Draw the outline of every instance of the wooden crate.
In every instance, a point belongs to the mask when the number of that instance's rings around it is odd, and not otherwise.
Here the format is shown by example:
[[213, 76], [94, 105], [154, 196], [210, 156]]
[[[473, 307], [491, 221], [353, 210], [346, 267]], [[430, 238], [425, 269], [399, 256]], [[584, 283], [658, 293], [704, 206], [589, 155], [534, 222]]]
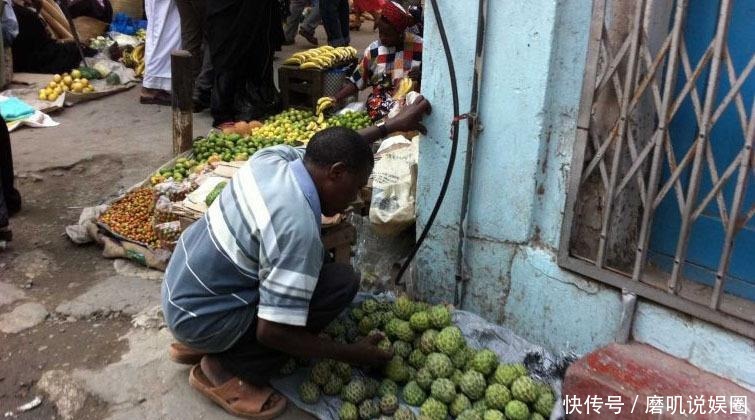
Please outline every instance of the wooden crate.
[[323, 86], [324, 72], [312, 69], [308, 70], [303, 70], [293, 66], [281, 66], [278, 71], [278, 83], [284, 108], [301, 108], [314, 109], [319, 98], [323, 96]]
[[[326, 96], [333, 96], [340, 90], [346, 77], [351, 74], [351, 70], [355, 63], [343, 68], [322, 70], [311, 69], [305, 70], [300, 69], [296, 66], [281, 66], [278, 71], [278, 84], [284, 108], [292, 108], [314, 109], [319, 98]], [[356, 94], [352, 98], [347, 98], [346, 102], [356, 101]]]

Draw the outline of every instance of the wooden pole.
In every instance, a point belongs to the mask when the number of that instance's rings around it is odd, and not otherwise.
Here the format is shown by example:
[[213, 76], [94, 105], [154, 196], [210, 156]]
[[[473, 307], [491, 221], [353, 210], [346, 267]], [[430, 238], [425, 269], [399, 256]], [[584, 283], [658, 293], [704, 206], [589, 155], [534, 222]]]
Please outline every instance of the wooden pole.
[[192, 148], [193, 129], [192, 120], [192, 111], [193, 105], [192, 96], [194, 81], [192, 75], [191, 68], [192, 56], [190, 52], [183, 50], [176, 50], [171, 53], [172, 102], [173, 154], [177, 155]]

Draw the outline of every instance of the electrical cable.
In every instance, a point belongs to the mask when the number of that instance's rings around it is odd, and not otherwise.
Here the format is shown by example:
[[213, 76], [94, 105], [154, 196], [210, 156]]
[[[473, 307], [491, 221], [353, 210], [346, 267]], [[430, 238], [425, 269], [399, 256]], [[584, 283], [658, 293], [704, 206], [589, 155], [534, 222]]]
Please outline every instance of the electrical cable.
[[459, 102], [456, 75], [452, 56], [447, 36], [437, 4], [437, 0], [430, 0], [432, 7], [434, 16], [441, 39], [448, 67], [451, 86], [453, 114], [454, 116], [452, 122], [451, 147], [448, 164], [438, 197], [429, 217], [416, 243], [396, 275], [395, 283], [399, 284], [402, 277], [421, 246], [434, 222], [440, 207], [444, 200], [453, 170], [456, 158], [458, 143], [459, 123], [461, 119], [459, 116]]

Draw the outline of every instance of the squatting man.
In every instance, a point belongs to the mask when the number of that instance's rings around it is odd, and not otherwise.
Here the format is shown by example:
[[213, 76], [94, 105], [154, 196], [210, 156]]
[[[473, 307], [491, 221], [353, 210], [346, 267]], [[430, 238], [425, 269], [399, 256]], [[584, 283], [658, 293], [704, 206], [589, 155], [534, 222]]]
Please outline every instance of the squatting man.
[[366, 183], [375, 163], [370, 144], [394, 132], [424, 130], [420, 120], [430, 111], [430, 102], [421, 97], [393, 118], [358, 132], [342, 127], [329, 128], [316, 134], [304, 149], [287, 146], [269, 147], [257, 153], [241, 168], [204, 216], [189, 227], [180, 237], [162, 284], [162, 306], [167, 324], [177, 341], [169, 347], [172, 361], [193, 365], [188, 378], [193, 387], [232, 414], [259, 419], [273, 418], [285, 409], [287, 400], [271, 388], [268, 381], [290, 357], [334, 359], [356, 365], [380, 365], [391, 359], [392, 353], [376, 347], [382, 336], [373, 335], [353, 344], [343, 344], [318, 336], [319, 332], [350, 304], [359, 288], [359, 278], [349, 265], [326, 262], [326, 253], [320, 238], [322, 215], [333, 216], [345, 210]]

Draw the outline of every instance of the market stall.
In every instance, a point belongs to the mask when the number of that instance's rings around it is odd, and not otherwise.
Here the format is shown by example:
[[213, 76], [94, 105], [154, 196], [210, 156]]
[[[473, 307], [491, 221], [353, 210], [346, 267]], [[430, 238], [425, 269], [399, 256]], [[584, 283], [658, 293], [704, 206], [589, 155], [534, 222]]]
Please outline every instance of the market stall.
[[[207, 136], [194, 139], [192, 150], [181, 154], [163, 165], [142, 182], [134, 186], [121, 196], [94, 211], [88, 209], [86, 217], [82, 217], [77, 229], [73, 226], [68, 237], [77, 242], [95, 240], [104, 247], [103, 256], [110, 258], [127, 258], [152, 268], [164, 270], [180, 233], [192, 223], [204, 215], [208, 208], [227, 185], [237, 170], [258, 150], [279, 144], [304, 145], [317, 132], [330, 126], [343, 126], [358, 130], [372, 123], [366, 115], [360, 112], [346, 112], [328, 117], [316, 116], [310, 111], [290, 109], [263, 121], [242, 122], [222, 131], [212, 130]], [[323, 243], [335, 261], [348, 263], [351, 256], [351, 246], [355, 239], [355, 228], [343, 217], [323, 218]]]
[[[0, 106], [10, 131], [24, 125], [35, 127], [51, 127], [58, 124], [47, 115], [65, 107], [115, 94], [130, 89], [138, 83], [144, 69], [144, 40], [146, 21], [136, 21], [122, 22], [116, 19], [111, 26], [112, 31], [105, 35], [97, 35], [86, 41], [87, 45], [98, 53], [92, 57], [83, 57], [79, 65], [59, 74], [15, 73], [11, 79], [15, 86], [0, 93]], [[122, 33], [117, 30], [127, 31], [131, 34]], [[14, 102], [5, 102], [12, 98]], [[25, 112], [18, 112], [22, 107]]]

